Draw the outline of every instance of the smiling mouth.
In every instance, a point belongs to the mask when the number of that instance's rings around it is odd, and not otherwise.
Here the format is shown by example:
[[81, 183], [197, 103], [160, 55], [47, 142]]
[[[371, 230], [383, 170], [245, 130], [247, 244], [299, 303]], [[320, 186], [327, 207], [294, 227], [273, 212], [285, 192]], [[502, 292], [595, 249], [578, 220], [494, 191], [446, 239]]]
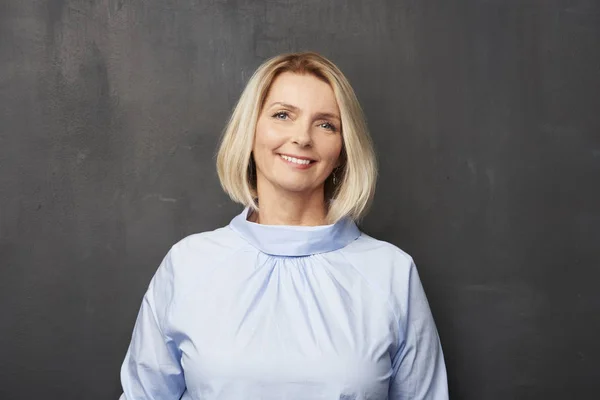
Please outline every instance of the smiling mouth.
[[279, 154], [280, 157], [286, 161], [300, 165], [307, 165], [311, 164], [315, 162], [315, 160], [307, 159], [302, 159], [289, 156], [281, 154]]

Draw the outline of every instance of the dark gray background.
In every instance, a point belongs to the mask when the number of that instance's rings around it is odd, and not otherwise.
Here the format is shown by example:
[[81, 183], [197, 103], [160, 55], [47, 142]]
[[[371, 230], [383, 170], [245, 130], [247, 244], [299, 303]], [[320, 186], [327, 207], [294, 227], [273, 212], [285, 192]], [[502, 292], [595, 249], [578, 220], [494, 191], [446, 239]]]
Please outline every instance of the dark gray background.
[[452, 399], [593, 399], [600, 391], [600, 116], [600, 2], [593, 0], [334, 1], [62, 0], [0, 0], [0, 399], [116, 399], [120, 393], [119, 372], [144, 290], [168, 247], [186, 235], [224, 225], [240, 210], [220, 190], [214, 166], [215, 147], [229, 114], [251, 72], [267, 57], [289, 50], [316, 50], [331, 58], [348, 75], [364, 107], [380, 159], [380, 180], [374, 208], [364, 222], [364, 231], [407, 250], [416, 259], [444, 345]]

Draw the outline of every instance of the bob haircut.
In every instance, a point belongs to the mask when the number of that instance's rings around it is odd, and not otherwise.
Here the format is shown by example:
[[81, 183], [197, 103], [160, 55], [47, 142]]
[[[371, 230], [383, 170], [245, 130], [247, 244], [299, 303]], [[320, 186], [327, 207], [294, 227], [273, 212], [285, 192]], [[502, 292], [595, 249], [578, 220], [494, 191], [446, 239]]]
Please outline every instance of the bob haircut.
[[343, 143], [340, 164], [334, 171], [337, 183], [333, 184], [333, 173], [325, 180], [325, 192], [328, 223], [334, 223], [346, 216], [358, 222], [366, 213], [374, 195], [377, 175], [377, 166], [370, 135], [368, 131], [363, 113], [354, 91], [346, 78], [336, 65], [324, 57], [314, 52], [301, 52], [280, 55], [267, 60], [257, 69], [245, 87], [224, 131], [217, 157], [217, 172], [224, 191], [236, 202], [255, 210], [259, 209], [256, 187], [256, 171], [252, 153], [256, 125], [272, 83], [282, 73], [310, 74], [329, 84], [333, 91], [341, 114], [341, 131]]

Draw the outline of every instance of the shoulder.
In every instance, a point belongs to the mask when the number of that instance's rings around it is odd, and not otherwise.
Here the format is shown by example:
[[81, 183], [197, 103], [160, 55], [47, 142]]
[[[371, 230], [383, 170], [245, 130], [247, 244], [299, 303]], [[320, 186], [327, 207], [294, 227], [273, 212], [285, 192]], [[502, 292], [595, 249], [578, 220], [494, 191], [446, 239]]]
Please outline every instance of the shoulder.
[[219, 264], [228, 257], [236, 253], [239, 249], [244, 248], [247, 244], [241, 237], [228, 226], [224, 226], [214, 230], [193, 234], [185, 237], [174, 244], [167, 253], [157, 273], [162, 272], [162, 275], [169, 275], [174, 282], [184, 282]]
[[245, 244], [238, 234], [233, 231], [228, 225], [214, 230], [193, 234], [183, 238], [173, 245], [170, 252], [174, 258], [182, 259], [195, 258], [200, 257], [205, 260], [212, 257], [218, 257], [229, 252], [234, 251]]
[[376, 239], [362, 232], [360, 237], [351, 244], [342, 249], [342, 254], [348, 264], [376, 291], [380, 294], [387, 297], [396, 310], [404, 308], [402, 304], [406, 302], [406, 296], [409, 292], [411, 281], [417, 276], [415, 264], [411, 255], [395, 245], [385, 241]]
[[345, 255], [356, 261], [355, 265], [372, 270], [386, 269], [390, 272], [409, 272], [414, 266], [414, 261], [411, 255], [395, 245], [386, 241], [376, 239], [362, 232], [360, 237], [355, 241], [343, 249]]

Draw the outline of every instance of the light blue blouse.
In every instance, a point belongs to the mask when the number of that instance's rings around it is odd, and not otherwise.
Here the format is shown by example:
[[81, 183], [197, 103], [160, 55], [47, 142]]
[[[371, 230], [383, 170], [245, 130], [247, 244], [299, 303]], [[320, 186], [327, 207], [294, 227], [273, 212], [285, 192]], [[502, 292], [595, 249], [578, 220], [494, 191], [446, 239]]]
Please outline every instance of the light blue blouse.
[[414, 263], [410, 256], [391, 244], [372, 238], [361, 232], [350, 219], [343, 219], [332, 225], [312, 227], [262, 225], [247, 221], [247, 208], [226, 227], [186, 237], [171, 248], [155, 274], [144, 297], [121, 371], [123, 390], [122, 400], [220, 399], [321, 400], [448, 399], [445, 363], [436, 328]]

